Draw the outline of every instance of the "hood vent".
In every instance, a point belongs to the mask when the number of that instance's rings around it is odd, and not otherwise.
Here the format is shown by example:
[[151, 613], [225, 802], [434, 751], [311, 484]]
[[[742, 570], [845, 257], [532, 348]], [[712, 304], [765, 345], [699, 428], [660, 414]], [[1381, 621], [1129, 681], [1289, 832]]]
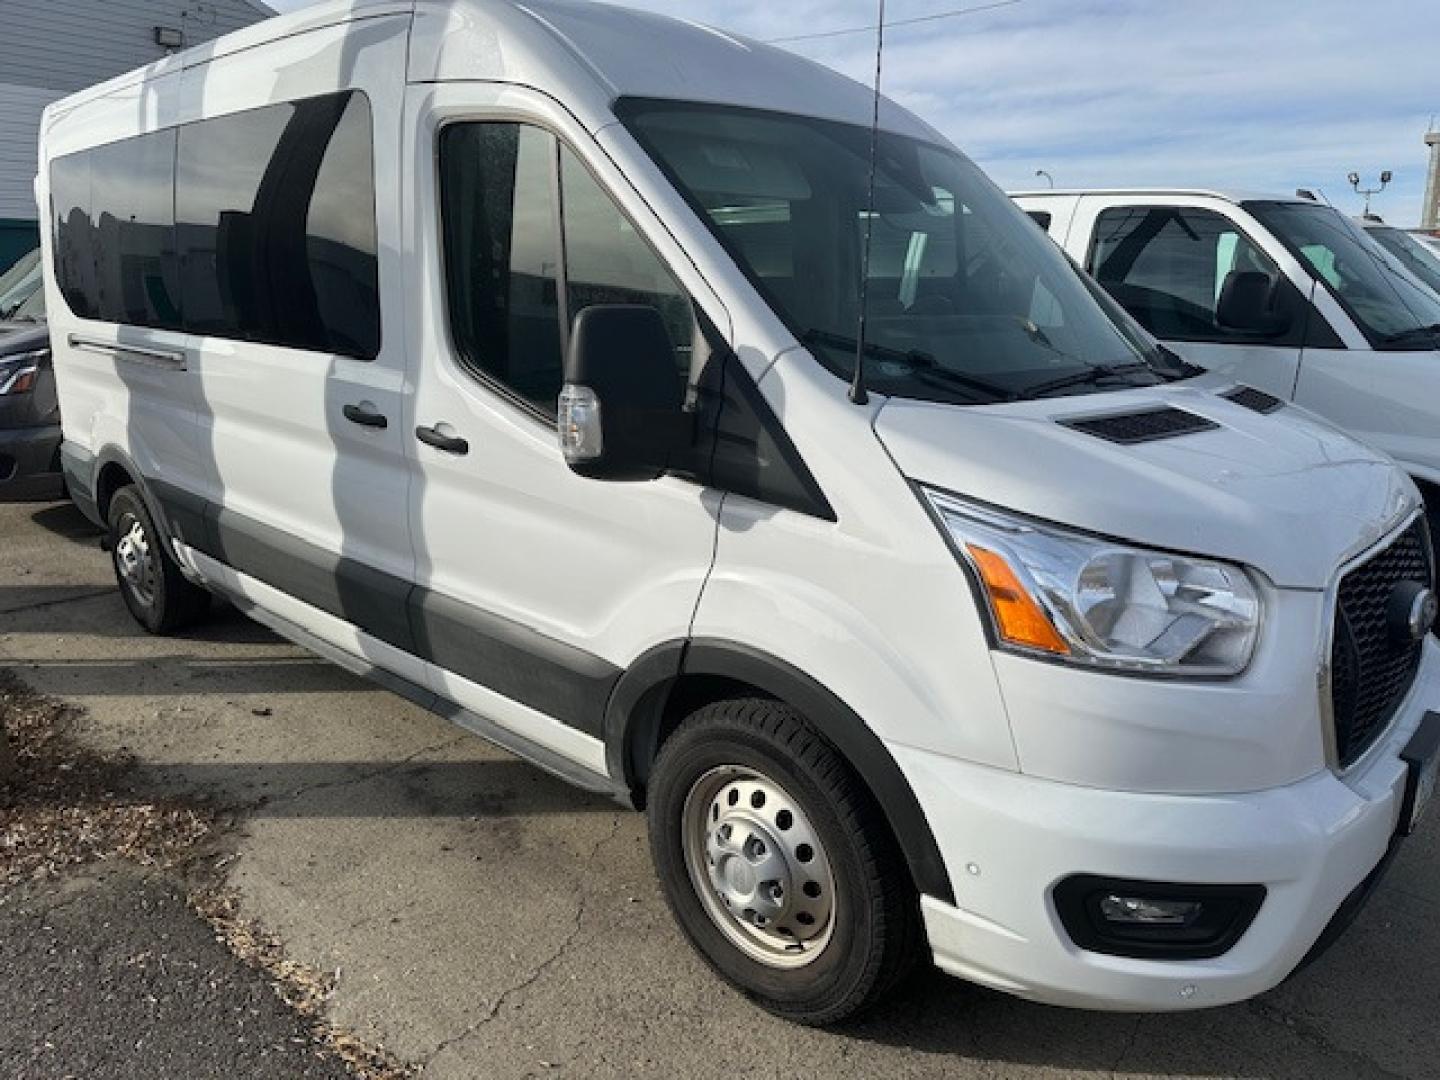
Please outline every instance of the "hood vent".
[[1221, 426], [1203, 417], [1172, 407], [1163, 407], [1132, 413], [1062, 421], [1067, 427], [1121, 445], [1133, 445], [1217, 429]]
[[1261, 414], [1269, 414], [1283, 406], [1284, 400], [1260, 390], [1246, 385], [1241, 385], [1221, 396], [1242, 407]]

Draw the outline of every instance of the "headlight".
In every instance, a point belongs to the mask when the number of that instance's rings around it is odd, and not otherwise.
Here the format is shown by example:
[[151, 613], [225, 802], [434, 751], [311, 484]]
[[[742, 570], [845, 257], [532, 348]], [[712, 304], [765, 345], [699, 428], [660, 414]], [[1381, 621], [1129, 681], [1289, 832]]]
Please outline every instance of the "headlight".
[[922, 492], [951, 537], [954, 547], [973, 569], [986, 596], [999, 644], [1008, 649], [1092, 666], [1158, 674], [1219, 676], [1239, 674], [1251, 659], [1261, 621], [1262, 602], [1248, 574], [1239, 567], [1192, 557], [1150, 551], [1010, 516], [923, 486]]
[[15, 395], [28, 392], [33, 388], [38, 372], [38, 365], [49, 356], [49, 348], [43, 348], [24, 353], [8, 356], [0, 356], [0, 396]]

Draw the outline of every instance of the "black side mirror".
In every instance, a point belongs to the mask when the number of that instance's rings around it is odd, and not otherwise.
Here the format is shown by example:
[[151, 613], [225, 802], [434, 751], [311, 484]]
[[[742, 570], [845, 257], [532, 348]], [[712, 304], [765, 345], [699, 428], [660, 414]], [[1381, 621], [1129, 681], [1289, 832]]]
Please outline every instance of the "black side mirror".
[[565, 362], [565, 383], [559, 399], [559, 435], [566, 461], [574, 472], [590, 478], [615, 481], [651, 480], [661, 476], [689, 443], [690, 420], [683, 410], [683, 388], [676, 370], [673, 347], [660, 312], [651, 306], [608, 304], [584, 308], [574, 321]]
[[1289, 327], [1289, 317], [1274, 309], [1278, 283], [1267, 274], [1259, 271], [1231, 271], [1225, 277], [1217, 303], [1215, 321], [1219, 328], [1240, 333], [1264, 336], [1274, 336], [1284, 333]]

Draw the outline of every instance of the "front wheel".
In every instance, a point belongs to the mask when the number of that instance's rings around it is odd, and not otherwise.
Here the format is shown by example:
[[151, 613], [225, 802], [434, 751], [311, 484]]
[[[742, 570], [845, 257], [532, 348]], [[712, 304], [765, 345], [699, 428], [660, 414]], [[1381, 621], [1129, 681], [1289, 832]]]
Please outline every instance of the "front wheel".
[[667, 901], [691, 943], [720, 975], [773, 1013], [807, 1024], [834, 1024], [873, 1004], [909, 970], [919, 952], [920, 926], [917, 897], [902, 856], [875, 800], [836, 750], [793, 709], [772, 700], [750, 699], [708, 705], [687, 719], [663, 747], [652, 776], [648, 804], [652, 852]]
[[179, 628], [198, 619], [209, 606], [210, 594], [185, 578], [170, 554], [138, 489], [132, 485], [121, 488], [112, 498], [108, 511], [109, 541], [114, 569], [123, 600], [134, 618], [150, 633], [160, 634]]

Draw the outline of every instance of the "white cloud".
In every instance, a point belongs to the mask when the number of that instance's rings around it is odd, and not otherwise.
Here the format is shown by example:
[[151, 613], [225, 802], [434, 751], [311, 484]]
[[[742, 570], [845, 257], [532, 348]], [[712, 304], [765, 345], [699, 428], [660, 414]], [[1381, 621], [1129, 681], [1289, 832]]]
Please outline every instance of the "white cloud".
[[[950, 136], [1006, 187], [1031, 186], [1036, 168], [1045, 168], [1063, 186], [1174, 184], [1224, 186], [1287, 192], [1298, 186], [1322, 188], [1343, 209], [1358, 211], [1360, 204], [1344, 179], [1353, 168], [1368, 178], [1389, 167], [1397, 178], [1373, 207], [1399, 225], [1418, 221], [1426, 160], [1422, 137], [1429, 113], [1440, 110], [1440, 80], [1429, 22], [1414, 0], [1188, 0], [1023, 0], [1006, 8], [891, 30], [887, 44], [885, 90]], [[764, 39], [870, 24], [876, 11], [872, 0], [628, 0], [630, 5], [704, 22]], [[785, 45], [866, 82], [873, 71], [873, 37], [859, 34]], [[889, 0], [888, 17], [899, 21], [984, 0]], [[276, 7], [300, 7], [300, 0], [273, 0]]]

